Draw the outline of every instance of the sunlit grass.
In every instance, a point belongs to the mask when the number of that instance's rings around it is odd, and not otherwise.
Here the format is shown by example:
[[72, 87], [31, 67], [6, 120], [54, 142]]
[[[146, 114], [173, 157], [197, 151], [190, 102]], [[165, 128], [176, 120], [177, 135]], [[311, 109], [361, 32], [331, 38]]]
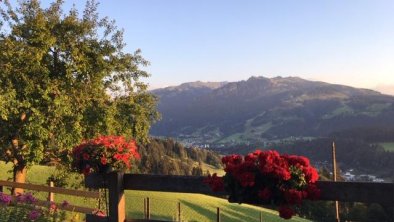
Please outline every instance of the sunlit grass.
[[388, 142], [386, 143], [380, 143], [380, 144], [384, 149], [386, 151], [394, 152], [394, 142]]

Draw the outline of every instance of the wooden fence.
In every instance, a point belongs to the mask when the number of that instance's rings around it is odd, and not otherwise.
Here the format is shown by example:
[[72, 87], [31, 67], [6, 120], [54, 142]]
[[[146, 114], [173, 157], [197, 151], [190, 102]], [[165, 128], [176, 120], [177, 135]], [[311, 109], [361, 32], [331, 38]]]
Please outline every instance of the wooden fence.
[[[93, 215], [87, 215], [87, 222], [99, 221], [122, 222], [126, 221], [125, 203], [124, 190], [134, 190], [157, 191], [171, 192], [190, 193], [197, 193], [215, 196], [219, 196], [223, 197], [226, 193], [213, 193], [210, 189], [203, 181], [204, 177], [190, 176], [174, 176], [127, 174], [113, 172], [104, 177], [100, 176], [91, 176], [86, 179], [85, 186], [92, 188], [109, 188], [109, 213], [108, 218], [100, 218]], [[321, 200], [334, 201], [374, 203], [379, 203], [393, 218], [394, 206], [394, 183], [349, 182], [318, 181], [317, 184], [321, 191]], [[126, 220], [131, 222], [142, 221], [149, 221], [147, 220], [137, 220]]]
[[[49, 201], [54, 201], [54, 194], [63, 194], [67, 195], [83, 197], [88, 198], [97, 198], [101, 197], [99, 192], [76, 190], [61, 188], [57, 187], [53, 187], [53, 182], [48, 185], [50, 186], [24, 183], [20, 183], [0, 180], [0, 192], [3, 192], [3, 187], [7, 187], [20, 188], [24, 189], [44, 192], [48, 192], [48, 200], [46, 201], [41, 200], [37, 200], [35, 204], [39, 206], [43, 206], [47, 207]], [[91, 214], [98, 209], [71, 205], [72, 204], [64, 205], [60, 203], [56, 203], [57, 207], [62, 210], [77, 212], [85, 214]]]

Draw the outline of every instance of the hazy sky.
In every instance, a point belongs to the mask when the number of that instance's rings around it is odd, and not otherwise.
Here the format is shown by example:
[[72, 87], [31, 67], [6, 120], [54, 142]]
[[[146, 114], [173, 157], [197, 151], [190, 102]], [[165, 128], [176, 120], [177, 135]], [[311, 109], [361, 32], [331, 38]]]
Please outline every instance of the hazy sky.
[[[153, 88], [193, 81], [234, 81], [246, 79], [252, 76], [298, 76], [303, 78], [344, 84], [359, 87], [374, 88], [378, 85], [394, 86], [394, 1], [367, 0], [308, 1], [296, 0], [283, 1], [279, 0], [236, 0], [100, 0], [99, 12], [116, 20], [118, 26], [124, 28], [127, 51], [131, 52], [138, 48], [142, 49], [143, 56], [152, 63], [148, 70], [153, 75], [147, 80]], [[75, 2], [77, 9], [83, 9], [84, 1], [66, 0], [67, 8]], [[47, 0], [42, 2], [47, 5]]]

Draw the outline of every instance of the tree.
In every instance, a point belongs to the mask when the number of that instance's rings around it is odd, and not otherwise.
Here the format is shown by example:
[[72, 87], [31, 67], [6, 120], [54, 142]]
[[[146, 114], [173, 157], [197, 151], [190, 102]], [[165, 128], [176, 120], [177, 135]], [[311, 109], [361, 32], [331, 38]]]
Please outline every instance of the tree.
[[135, 138], [141, 143], [147, 142], [150, 125], [159, 117], [156, 108], [156, 99], [146, 91], [147, 86], [141, 79], [150, 75], [140, 68], [149, 64], [140, 54], [140, 49], [132, 54], [124, 52], [123, 31], [118, 29], [114, 22], [106, 17], [100, 19], [97, 10], [98, 4], [94, 1], [88, 1], [82, 15], [74, 8], [64, 14], [62, 7], [63, 1], [57, 0], [47, 8], [41, 8], [39, 0], [21, 0], [16, 8], [7, 1], [0, 2], [0, 118], [0, 145], [4, 152], [3, 159], [14, 163], [14, 181], [25, 182], [27, 164], [38, 163], [51, 153], [68, 150], [83, 139], [88, 139], [100, 134], [116, 134]]

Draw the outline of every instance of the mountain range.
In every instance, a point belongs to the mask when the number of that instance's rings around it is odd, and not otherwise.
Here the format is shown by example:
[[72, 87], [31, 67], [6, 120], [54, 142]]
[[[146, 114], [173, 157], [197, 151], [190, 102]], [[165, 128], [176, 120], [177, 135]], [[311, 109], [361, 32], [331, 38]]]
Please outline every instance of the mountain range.
[[159, 98], [158, 109], [162, 115], [162, 119], [152, 127], [151, 134], [157, 136], [175, 137], [187, 142], [196, 143], [214, 143], [219, 144], [256, 142], [300, 138], [324, 137], [338, 131], [362, 127], [394, 126], [394, 97], [371, 90], [307, 80], [296, 77], [277, 77], [273, 78], [259, 77], [252, 77], [247, 80], [236, 82], [197, 82], [185, 83], [177, 86], [158, 89], [151, 91]]

